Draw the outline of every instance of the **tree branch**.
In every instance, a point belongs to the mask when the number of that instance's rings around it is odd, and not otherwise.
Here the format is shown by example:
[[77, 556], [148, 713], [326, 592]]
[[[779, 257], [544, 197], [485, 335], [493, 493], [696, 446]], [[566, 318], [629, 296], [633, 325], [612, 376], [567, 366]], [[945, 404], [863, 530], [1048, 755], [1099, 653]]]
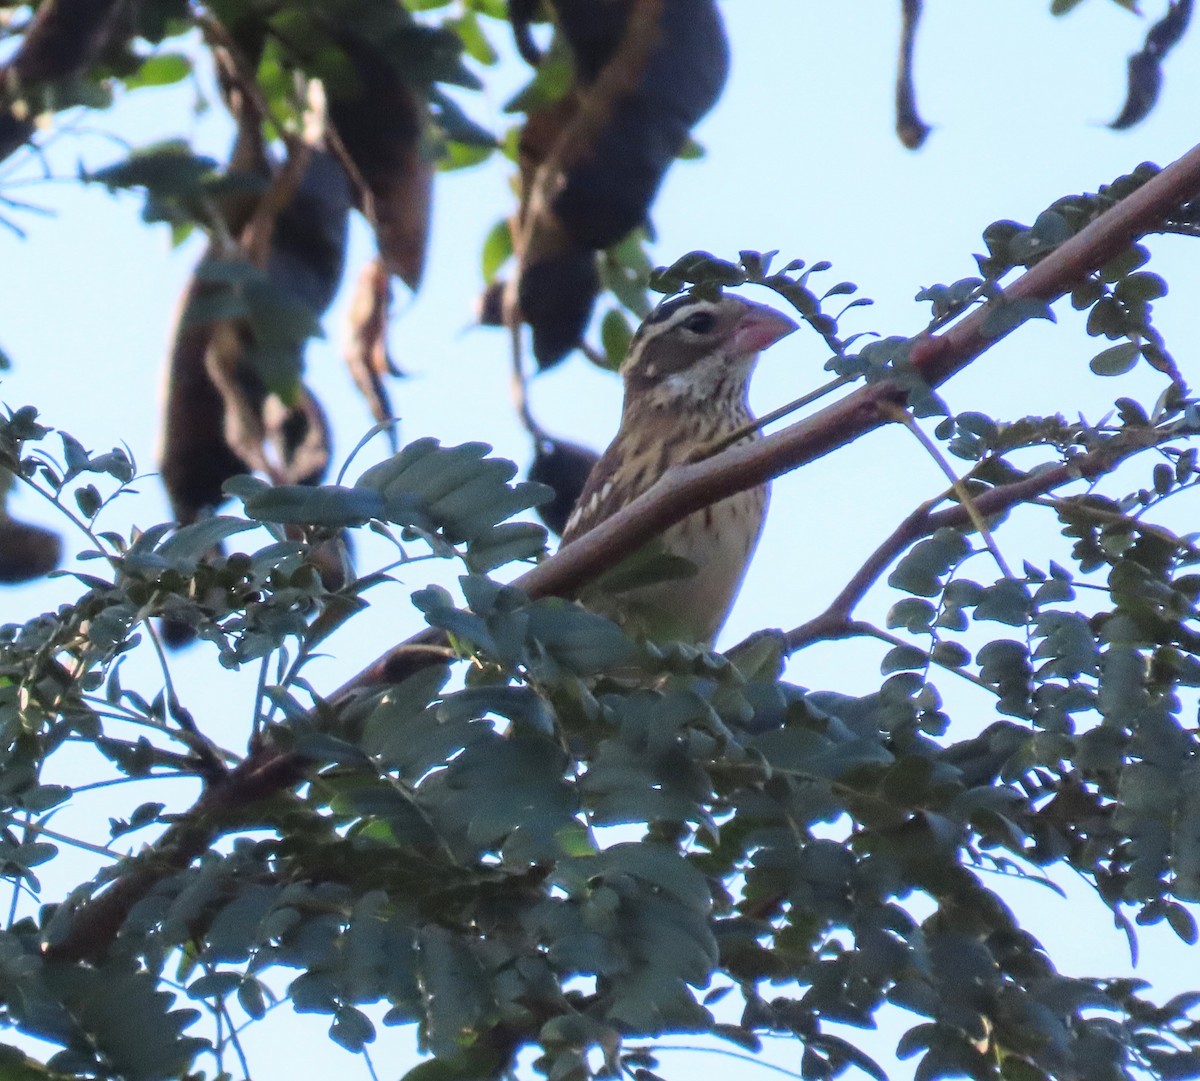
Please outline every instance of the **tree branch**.
[[[674, 468], [651, 490], [513, 583], [532, 596], [569, 595], [690, 513], [825, 456], [889, 422], [887, 405], [903, 404], [904, 391], [884, 381], [861, 388], [803, 420], [751, 444], [735, 447], [704, 461]], [[47, 956], [62, 960], [94, 959], [103, 955], [131, 907], [162, 879], [184, 868], [214, 841], [243, 808], [299, 781], [307, 764], [300, 754], [276, 747], [263, 747], [253, 752], [225, 781], [212, 787], [146, 852], [133, 861], [129, 872], [80, 908], [66, 937], [46, 948]], [[1015, 281], [1004, 294], [1009, 301], [1031, 298], [1053, 301], [1127, 247], [1134, 239], [1159, 227], [1170, 212], [1200, 192], [1200, 149], [1196, 147], [1108, 211]], [[910, 353], [913, 365], [934, 388], [967, 366], [1003, 336], [984, 334], [991, 305], [979, 308], [942, 333], [921, 338]], [[387, 652], [329, 697], [332, 707], [401, 677], [444, 655], [440, 633], [428, 630]], [[1044, 473], [979, 496], [975, 504], [986, 516], [1078, 477], [1088, 455]], [[926, 529], [966, 520], [964, 508], [927, 513]]]
[[[891, 421], [890, 406], [903, 403], [904, 393], [892, 383], [882, 382], [860, 388], [797, 423], [755, 442], [735, 447], [702, 462], [675, 467], [649, 491], [514, 583], [532, 596], [569, 595], [690, 513], [815, 461]], [[1173, 209], [1200, 193], [1200, 150], [1197, 146], [1060, 246], [1004, 291], [1006, 302], [1033, 299], [1055, 301], [1143, 235], [1154, 230]], [[994, 308], [986, 304], [940, 334], [920, 337], [913, 346], [910, 362], [932, 388], [943, 384], [1016, 328], [990, 335], [983, 329]]]
[[[839, 594], [822, 613], [784, 634], [785, 650], [789, 655], [816, 642], [853, 636], [861, 633], [864, 625], [852, 619], [854, 609], [896, 557], [916, 541], [947, 527], [960, 529], [974, 525], [971, 507], [960, 503], [939, 511], [933, 509], [944, 500], [940, 497], [921, 504], [875, 549]], [[1093, 479], [1111, 471], [1123, 461], [1144, 450], [1175, 437], [1174, 429], [1137, 429], [1112, 439], [1102, 447], [1017, 481], [972, 497], [973, 510], [981, 517], [990, 518], [1075, 481]]]

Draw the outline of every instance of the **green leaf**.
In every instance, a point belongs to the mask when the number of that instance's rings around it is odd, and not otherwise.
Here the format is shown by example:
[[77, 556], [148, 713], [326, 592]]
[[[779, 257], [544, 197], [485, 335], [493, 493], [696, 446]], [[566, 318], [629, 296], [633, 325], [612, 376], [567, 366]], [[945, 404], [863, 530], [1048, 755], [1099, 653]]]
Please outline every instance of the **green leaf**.
[[1161, 276], [1152, 272], [1142, 271], [1124, 276], [1115, 284], [1114, 295], [1121, 301], [1127, 303], [1146, 303], [1167, 295], [1168, 285]]
[[240, 974], [234, 971], [227, 970], [205, 974], [192, 981], [187, 987], [188, 997], [194, 1000], [213, 999], [222, 999], [232, 993], [238, 988], [242, 981]]
[[1095, 355], [1088, 364], [1094, 374], [1102, 376], [1117, 376], [1125, 374], [1133, 369], [1141, 355], [1141, 346], [1135, 342], [1124, 342], [1106, 349]]
[[1111, 340], [1126, 336], [1128, 329], [1126, 316], [1120, 305], [1111, 297], [1105, 296], [1096, 302], [1089, 313], [1086, 325], [1087, 333], [1093, 337], [1103, 336]]
[[135, 972], [114, 961], [93, 969], [70, 965], [50, 965], [44, 970], [47, 987], [69, 1012], [77, 1029], [76, 1046], [92, 1047], [101, 1060], [96, 1063], [96, 1074], [116, 1074], [132, 1081], [165, 1081], [188, 1071], [196, 1057], [210, 1046], [206, 1040], [182, 1034], [199, 1016], [195, 1010], [172, 1010], [173, 994], [159, 989], [157, 977], [148, 972]]
[[623, 314], [618, 309], [611, 309], [604, 316], [601, 325], [601, 342], [608, 364], [613, 370], [617, 370], [625, 358], [633, 333], [633, 329]]
[[969, 663], [971, 656], [970, 652], [959, 643], [951, 641], [941, 641], [936, 643], [930, 653], [931, 660], [938, 664], [952, 668], [960, 668]]
[[932, 537], [920, 541], [905, 554], [889, 576], [888, 585], [920, 597], [932, 597], [941, 592], [941, 578], [949, 572], [954, 565], [968, 554], [970, 547], [964, 536], [955, 530], [942, 529]]
[[375, 1038], [375, 1028], [367, 1016], [359, 1010], [350, 1006], [339, 1006], [335, 1012], [334, 1020], [329, 1029], [330, 1038], [351, 1053], [360, 1053], [367, 1043], [373, 1042]]
[[722, 260], [705, 251], [692, 251], [679, 258], [669, 267], [660, 267], [651, 274], [651, 287], [661, 292], [673, 293], [686, 284], [706, 287], [710, 290], [723, 286], [740, 285], [748, 279], [744, 269], [726, 260]]
[[1182, 905], [1173, 902], [1167, 904], [1165, 908], [1166, 921], [1181, 941], [1190, 946], [1195, 945], [1200, 937], [1195, 919], [1189, 911]]
[[262, 983], [253, 977], [245, 977], [240, 980], [237, 992], [238, 1003], [248, 1016], [254, 1020], [259, 1020], [266, 1015], [267, 1007], [267, 994]]
[[511, 686], [507, 687], [487, 686], [464, 689], [443, 699], [437, 714], [440, 721], [456, 723], [464, 719], [476, 719], [492, 714], [511, 720], [534, 734], [549, 736], [555, 732], [554, 714], [544, 699], [529, 686]]
[[497, 55], [479, 24], [478, 20], [473, 13], [468, 12], [458, 19], [449, 21], [446, 25], [456, 32], [463, 43], [465, 53], [479, 63], [488, 66], [496, 63]]
[[550, 659], [577, 675], [585, 676], [618, 669], [636, 662], [640, 656], [639, 648], [616, 624], [602, 616], [560, 598], [549, 598], [530, 605], [528, 635]]
[[192, 62], [185, 54], [164, 52], [147, 57], [136, 71], [123, 80], [126, 90], [175, 84], [187, 78], [192, 70]]
[[1009, 242], [1008, 251], [1009, 256], [1015, 263], [1031, 266], [1073, 235], [1073, 229], [1063, 214], [1053, 209], [1048, 209], [1039, 214], [1032, 227], [1015, 235]]
[[451, 172], [456, 170], [472, 168], [486, 161], [492, 154], [494, 147], [470, 144], [448, 138], [443, 145], [437, 161], [437, 169], [441, 172]]
[[214, 515], [178, 529], [172, 533], [155, 549], [163, 559], [175, 562], [190, 562], [198, 559], [230, 537], [257, 527], [256, 523], [242, 518]]
[[73, 1073], [61, 1073], [30, 1057], [15, 1047], [5, 1044], [0, 1044], [0, 1076], [6, 1081], [75, 1081], [78, 1075]]
[[1027, 716], [1029, 711], [1030, 680], [1032, 673], [1027, 646], [1022, 643], [1010, 640], [997, 640], [985, 644], [977, 651], [976, 662], [979, 667], [979, 676], [982, 681], [996, 688], [1002, 698], [997, 706], [998, 712], [1014, 716]]
[[201, 180], [215, 171], [217, 164], [215, 159], [194, 154], [190, 147], [183, 140], [168, 140], [135, 151], [124, 161], [84, 175], [84, 179], [100, 183], [111, 188], [143, 187], [161, 195], [180, 195], [195, 192]]
[[413, 605], [424, 613], [430, 625], [445, 630], [460, 640], [459, 645], [471, 647], [496, 657], [500, 651], [484, 619], [475, 613], [456, 608], [448, 593], [439, 586], [431, 586], [412, 594]]
[[557, 834], [573, 825], [578, 808], [576, 791], [563, 780], [564, 756], [554, 740], [539, 736], [520, 735], [503, 739], [494, 735], [468, 745], [446, 770], [423, 787], [423, 797], [433, 806], [439, 824], [477, 851], [501, 848], [506, 858], [521, 865], [561, 857]]
[[478, 573], [486, 573], [516, 561], [531, 561], [544, 554], [547, 548], [547, 530], [537, 523], [525, 522], [509, 522], [496, 525], [488, 532], [474, 540], [468, 547], [466, 562], [470, 569]]
[[895, 646], [886, 654], [881, 663], [880, 668], [881, 674], [886, 675], [899, 671], [914, 670], [922, 670], [929, 664], [929, 656], [924, 650], [908, 645]]
[[302, 342], [308, 338], [323, 336], [319, 314], [283, 283], [266, 277], [246, 283], [243, 287], [246, 304], [246, 318], [259, 344], [289, 344]]
[[260, 940], [259, 927], [279, 899], [279, 887], [243, 885], [237, 895], [217, 913], [208, 929], [203, 954], [209, 961], [238, 963], [246, 960]]
[[450, 668], [444, 665], [431, 665], [386, 691], [367, 718], [361, 743], [366, 753], [381, 760], [388, 769], [398, 771], [401, 777], [414, 781], [434, 767], [442, 764], [475, 739], [483, 738], [488, 728], [472, 723], [473, 719], [459, 717], [452, 723], [448, 721], [439, 722], [433, 705], [450, 676]]
[[[632, 823], [696, 823], [710, 829], [715, 827], [704, 805], [712, 796], [712, 784], [703, 770], [676, 751], [631, 747], [623, 741], [608, 741], [600, 747], [579, 785], [592, 825], [611, 826]], [[622, 717], [623, 728], [632, 719]]]
[[75, 504], [85, 518], [90, 519], [94, 518], [103, 505], [103, 498], [95, 485], [89, 484], [75, 490], [74, 494]]
[[990, 302], [986, 308], [986, 314], [980, 330], [982, 336], [991, 340], [1001, 338], [1031, 319], [1045, 319], [1052, 323], [1056, 322], [1056, 317], [1050, 306], [1046, 301], [1030, 297], [1012, 300], [1004, 297], [999, 300]]
[[706, 915], [711, 909], [711, 893], [705, 877], [690, 864], [674, 848], [648, 843], [619, 843], [603, 851], [596, 859], [596, 867], [607, 873], [619, 872], [634, 875], [666, 893], [688, 908]]
[[574, 67], [569, 49], [561, 35], [555, 35], [550, 48], [544, 55], [533, 79], [503, 106], [504, 113], [532, 112], [561, 98], [570, 90], [574, 79]]
[[492, 227], [484, 241], [481, 254], [481, 268], [485, 282], [492, 283], [500, 269], [513, 254], [512, 235], [508, 220], [500, 220]]
[[650, 313], [651, 305], [647, 292], [649, 278], [652, 269], [644, 247], [649, 239], [643, 227], [632, 231], [616, 244], [606, 250], [600, 264], [603, 285], [611, 291], [618, 302], [641, 319]]
[[473, 1042], [490, 1007], [489, 982], [487, 975], [471, 948], [467, 938], [430, 922], [419, 933], [419, 967], [426, 1017], [424, 1035], [434, 1056], [451, 1059], [461, 1050]]
[[507, 518], [553, 497], [550, 487], [529, 481], [509, 484], [518, 467], [506, 459], [485, 457], [492, 449], [485, 443], [469, 443], [454, 447], [441, 447], [436, 440], [425, 438], [410, 444], [395, 456], [366, 470], [354, 485], [356, 490], [378, 492], [384, 499], [383, 519], [429, 532], [439, 531], [450, 545], [467, 541], [469, 556], [472, 544], [481, 541], [480, 564], [498, 565], [484, 550], [490, 542], [498, 548], [512, 544], [523, 550], [534, 534], [530, 530], [495, 530]]
[[936, 615], [936, 609], [929, 601], [915, 597], [909, 597], [896, 602], [888, 612], [886, 625], [889, 629], [901, 627], [914, 634], [928, 632]]
[[1032, 610], [1032, 598], [1026, 583], [1011, 579], [1002, 579], [990, 587], [985, 588], [975, 609], [974, 618], [978, 621], [990, 620], [1016, 627], [1025, 626]]
[[[1036, 616], [1036, 634], [1043, 639], [1034, 652], [1034, 659], [1042, 662], [1039, 672], [1043, 678], [1051, 676], [1074, 679], [1081, 675], [1093, 675], [1097, 670], [1097, 645], [1088, 619], [1078, 613], [1049, 610], [1042, 610]], [[1040, 603], [1044, 592], [1056, 584], [1052, 581], [1039, 588], [1037, 598]]]
[[384, 517], [384, 505], [379, 493], [359, 488], [350, 488], [334, 485], [311, 486], [297, 485], [282, 485], [263, 489], [244, 499], [246, 514], [254, 520], [288, 524], [335, 526], [351, 526], [364, 524], [371, 519]]

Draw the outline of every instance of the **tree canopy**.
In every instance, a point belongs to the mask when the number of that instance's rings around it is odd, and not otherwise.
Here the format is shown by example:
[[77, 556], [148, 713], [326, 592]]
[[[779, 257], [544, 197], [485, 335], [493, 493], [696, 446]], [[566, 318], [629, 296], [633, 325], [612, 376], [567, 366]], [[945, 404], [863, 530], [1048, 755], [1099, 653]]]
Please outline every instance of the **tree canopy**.
[[[1192, 947], [1200, 892], [1198, 541], [1179, 522], [1200, 477], [1190, 343], [1168, 343], [1155, 317], [1169, 285], [1156, 268], [1158, 238], [1200, 233], [1200, 147], [1165, 165], [1138, 163], [1029, 217], [986, 226], [972, 276], [914, 287], [925, 324], [914, 333], [869, 324], [861, 291], [824, 262], [753, 250], [659, 254], [652, 244], [655, 197], [674, 162], [704, 153], [691, 131], [719, 98], [736, 54], [715, 1], [287, 0], [272, 4], [51, 0], [3, 7], [10, 46], [0, 80], [0, 152], [32, 173], [79, 108], [197, 78], [227, 115], [232, 147], [221, 158], [174, 137], [80, 166], [72, 181], [138, 196], [144, 220], [199, 248], [171, 342], [160, 464], [173, 521], [131, 522], [124, 509], [149, 472], [123, 447], [98, 452], [54, 425], [54, 403], [11, 403], [0, 423], [0, 467], [58, 515], [35, 523], [0, 513], [0, 577], [13, 582], [45, 574], [62, 559], [53, 524], [86, 538], [68, 573], [69, 602], [0, 627], [0, 870], [13, 892], [0, 940], [0, 1002], [14, 1041], [0, 1050], [13, 1077], [262, 1077], [242, 1041], [278, 1004], [320, 1016], [334, 1042], [367, 1057], [383, 1026], [415, 1028], [422, 1053], [412, 1081], [452, 1081], [536, 1072], [558, 1081], [658, 1075], [661, 1041], [705, 1036], [756, 1056], [772, 1036], [790, 1040], [799, 1076], [888, 1075], [865, 1031], [890, 1009], [906, 1018], [896, 1055], [920, 1078], [1183, 1078], [1200, 1075], [1195, 993], [1165, 997], [1141, 979], [1069, 972], [1024, 923], [1012, 884], [1083, 881], [1134, 950], [1140, 928], [1164, 926]], [[782, 411], [766, 437], [689, 463], [566, 550], [548, 554], [596, 454], [558, 435], [531, 404], [534, 380], [580, 354], [605, 371], [618, 365], [636, 323], [661, 295], [756, 288], [804, 321], [825, 362], [825, 384]], [[941, 491], [885, 523], [858, 570], [785, 626], [719, 651], [634, 637], [587, 607], [589, 598], [675, 573], [653, 538], [695, 509], [839, 453], [887, 426], [907, 430], [945, 477]], [[496, 224], [468, 257], [486, 277], [477, 320], [512, 339], [513, 407], [532, 450], [525, 472], [481, 441], [395, 437], [392, 285], [420, 289], [430, 248], [431, 203], [445, 173], [508, 160], [513, 188], [496, 192]], [[979, 358], [1074, 309], [1094, 379], [1147, 375], [1106, 414], [994, 415], [989, 401], [952, 411], [947, 391]], [[355, 280], [344, 360], [378, 426], [341, 467], [304, 358], [344, 277]], [[1155, 107], [1164, 59], [1188, 28], [1190, 2], [1168, 3], [1129, 62], [1127, 100], [1113, 126], [1136, 124]], [[912, 64], [920, 3], [904, 2], [895, 125], [906, 146], [926, 139]], [[497, 132], [473, 117], [471, 92], [486, 90], [508, 36], [528, 71]], [[871, 687], [832, 684], [804, 657], [869, 643], [879, 651]], [[36, 246], [38, 221], [0, 179], [5, 222]], [[350, 635], [387, 597], [391, 638], [372, 647]], [[356, 674], [338, 688], [324, 676], [323, 652], [353, 648]], [[183, 663], [206, 667], [210, 700], [181, 693], [172, 672]], [[376, 249], [361, 267], [348, 264], [350, 223], [365, 223]], [[77, 825], [70, 808], [110, 785], [103, 815]]]

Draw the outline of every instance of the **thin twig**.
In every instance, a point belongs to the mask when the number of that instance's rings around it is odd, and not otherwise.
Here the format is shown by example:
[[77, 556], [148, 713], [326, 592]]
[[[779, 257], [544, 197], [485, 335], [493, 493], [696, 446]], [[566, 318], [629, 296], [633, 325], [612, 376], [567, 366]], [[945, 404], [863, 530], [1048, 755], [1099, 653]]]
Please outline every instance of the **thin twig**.
[[29, 821], [24, 824], [24, 829], [28, 835], [35, 837], [42, 836], [66, 845], [112, 860], [121, 859], [120, 855], [108, 847], [102, 846], [62, 833], [40, 824]]
[[[857, 605], [897, 556], [917, 540], [935, 533], [942, 528], [961, 528], [972, 521], [968, 505], [958, 504], [940, 511], [933, 510], [941, 502], [940, 498], [920, 505], [876, 548], [834, 600], [822, 613], [784, 634], [786, 652], [791, 654], [815, 642], [850, 636], [851, 616]], [[972, 502], [977, 513], [986, 518], [1002, 513], [1017, 505], [1030, 502], [1063, 485], [1104, 475], [1131, 456], [1174, 437], [1174, 428], [1130, 431], [1128, 438], [1115, 437], [1100, 448], [1059, 465], [973, 497]]]
[[1141, 534], [1156, 537], [1186, 554], [1188, 558], [1194, 560], [1200, 557], [1200, 548], [1162, 526], [1142, 520], [1138, 515], [1132, 515], [1082, 503], [1075, 497], [1062, 497], [1056, 498], [1044, 497], [1028, 501], [1037, 505], [1047, 507], [1062, 515], [1070, 514], [1077, 518], [1085, 518], [1100, 524], [1125, 525]]
[[760, 417], [754, 418], [731, 433], [704, 446], [699, 453], [691, 458], [692, 461], [699, 461], [713, 456], [740, 442], [745, 438], [827, 396], [836, 390], [851, 383], [851, 377], [839, 376], [810, 391], [796, 399], [772, 410]]
[[921, 504], [909, 514], [891, 534], [877, 547], [823, 612], [786, 633], [784, 639], [786, 653], [791, 654], [817, 641], [826, 641], [856, 635], [859, 631], [852, 621], [852, 613], [866, 594], [896, 557], [916, 540], [929, 534], [928, 523], [934, 509], [943, 500], [939, 497]]
[[148, 620], [144, 624], [156, 656], [164, 682], [164, 702], [168, 715], [175, 720], [179, 730], [172, 734], [189, 748], [196, 760], [194, 766], [195, 770], [206, 782], [219, 779], [227, 774], [228, 768], [223, 758], [221, 749], [200, 731], [189, 710], [183, 707], [176, 692], [169, 664], [158, 632]]
[[525, 370], [523, 353], [520, 320], [512, 319], [509, 324], [511, 369], [510, 384], [510, 393], [513, 404], [524, 426], [535, 439], [540, 441], [545, 437], [545, 433], [534, 417], [529, 403], [528, 380]]
[[979, 532], [1004, 577], [1016, 580], [984, 519], [975, 506], [972, 496], [940, 450], [917, 423], [910, 410], [906, 408], [896, 408], [891, 411], [895, 420], [904, 425], [938, 466], [949, 480], [953, 491], [970, 518], [972, 526]]

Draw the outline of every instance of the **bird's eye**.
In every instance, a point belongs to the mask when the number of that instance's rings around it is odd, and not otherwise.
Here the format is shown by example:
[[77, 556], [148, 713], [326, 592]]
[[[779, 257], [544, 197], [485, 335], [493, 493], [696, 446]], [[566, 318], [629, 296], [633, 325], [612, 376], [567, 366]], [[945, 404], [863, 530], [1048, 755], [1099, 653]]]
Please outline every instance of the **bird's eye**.
[[687, 317], [682, 324], [685, 329], [697, 334], [706, 334], [712, 331], [716, 321], [714, 315], [707, 311], [698, 311]]

